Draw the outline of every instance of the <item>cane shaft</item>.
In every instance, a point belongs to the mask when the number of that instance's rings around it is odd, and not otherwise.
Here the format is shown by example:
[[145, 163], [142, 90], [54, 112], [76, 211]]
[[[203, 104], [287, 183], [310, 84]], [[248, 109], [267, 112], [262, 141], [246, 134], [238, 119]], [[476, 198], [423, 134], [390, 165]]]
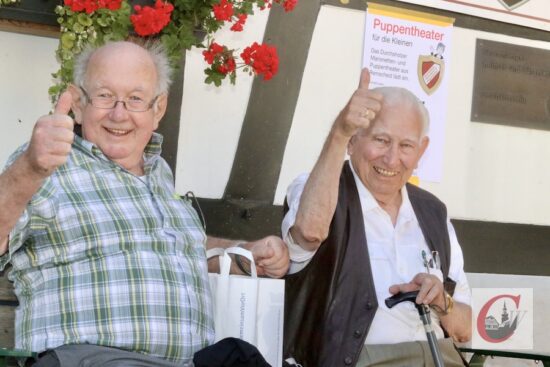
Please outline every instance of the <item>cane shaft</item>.
[[422, 320], [427, 337], [427, 339], [431, 352], [434, 362], [435, 367], [444, 367], [443, 359], [440, 351], [438, 342], [434, 331], [433, 330], [431, 322], [430, 313], [428, 306], [423, 305], [424, 311], [420, 316]]

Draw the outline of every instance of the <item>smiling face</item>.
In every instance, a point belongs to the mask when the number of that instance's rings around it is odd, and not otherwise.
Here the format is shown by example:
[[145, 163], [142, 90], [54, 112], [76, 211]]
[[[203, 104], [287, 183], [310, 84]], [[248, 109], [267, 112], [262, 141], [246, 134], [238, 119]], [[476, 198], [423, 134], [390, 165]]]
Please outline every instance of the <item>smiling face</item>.
[[[144, 112], [128, 112], [122, 103], [117, 103], [113, 109], [102, 109], [95, 107], [84, 97], [84, 93], [74, 85], [71, 90], [73, 95], [73, 108], [76, 122], [82, 125], [82, 132], [83, 138], [95, 144], [107, 157], [128, 170], [138, 175], [143, 175], [143, 152], [166, 109], [166, 95], [159, 96], [151, 109]], [[146, 50], [136, 45], [129, 43], [117, 43], [98, 49], [90, 58], [83, 87], [91, 98], [98, 97], [114, 97], [118, 100], [134, 100], [141, 99], [148, 103], [156, 97], [157, 75], [154, 64]]]
[[368, 129], [359, 131], [349, 142], [348, 151], [353, 167], [364, 185], [372, 194], [379, 203], [389, 204], [393, 202], [400, 204], [400, 190], [409, 179], [428, 145], [428, 137], [423, 135], [423, 127], [420, 115], [416, 108], [407, 103], [401, 103], [397, 105], [388, 105], [384, 103], [381, 111]]

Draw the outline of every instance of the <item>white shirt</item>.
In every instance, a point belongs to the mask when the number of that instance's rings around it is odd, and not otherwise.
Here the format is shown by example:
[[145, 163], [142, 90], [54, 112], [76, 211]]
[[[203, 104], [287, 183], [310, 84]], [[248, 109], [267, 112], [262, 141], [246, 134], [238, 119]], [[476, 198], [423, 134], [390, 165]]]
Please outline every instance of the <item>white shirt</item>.
[[[427, 339], [423, 326], [415, 306], [410, 302], [404, 302], [388, 310], [383, 300], [391, 296], [388, 289], [391, 285], [410, 282], [417, 273], [426, 272], [422, 255], [423, 250], [427, 256], [428, 260], [432, 258], [430, 250], [425, 240], [409, 199], [406, 187], [401, 189], [402, 201], [395, 228], [388, 213], [382, 209], [372, 195], [361, 182], [352, 168], [361, 203], [370, 261], [378, 303], [378, 308], [366, 339], [365, 344], [389, 344]], [[309, 175], [303, 174], [293, 181], [286, 192], [289, 209], [282, 223], [282, 232], [288, 245], [291, 260], [290, 273], [298, 272], [307, 265], [315, 252], [304, 250], [292, 240], [289, 231], [294, 224], [302, 191]], [[453, 226], [447, 217], [447, 225], [450, 238], [451, 256], [449, 275], [457, 283], [453, 299], [461, 303], [470, 304], [470, 291], [463, 268], [463, 256]], [[438, 339], [444, 336], [436, 313], [431, 311], [432, 323]], [[436, 268], [430, 268], [430, 274], [436, 274], [442, 281], [442, 271]]]

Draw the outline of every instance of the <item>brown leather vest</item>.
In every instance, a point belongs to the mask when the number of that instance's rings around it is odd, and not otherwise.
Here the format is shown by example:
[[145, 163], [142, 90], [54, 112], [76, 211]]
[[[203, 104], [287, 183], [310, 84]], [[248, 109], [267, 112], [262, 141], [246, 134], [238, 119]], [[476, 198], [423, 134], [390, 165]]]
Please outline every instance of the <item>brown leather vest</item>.
[[[338, 201], [330, 227], [328, 238], [324, 241], [308, 265], [302, 271], [286, 276], [284, 347], [284, 357], [293, 357], [304, 367], [322, 367], [355, 366], [378, 306], [372, 276], [360, 202], [352, 171], [349, 162], [345, 162], [340, 179]], [[413, 185], [407, 185], [409, 197], [422, 231], [430, 249], [439, 251], [443, 275], [447, 277], [450, 260], [450, 242], [446, 224], [447, 214], [445, 205], [432, 194]]]

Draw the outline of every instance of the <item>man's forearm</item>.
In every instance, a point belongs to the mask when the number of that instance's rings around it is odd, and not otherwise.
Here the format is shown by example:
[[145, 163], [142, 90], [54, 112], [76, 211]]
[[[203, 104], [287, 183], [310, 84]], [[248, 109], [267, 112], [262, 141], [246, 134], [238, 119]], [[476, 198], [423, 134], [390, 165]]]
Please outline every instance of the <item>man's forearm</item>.
[[349, 138], [340, 134], [334, 127], [326, 140], [320, 155], [304, 187], [294, 225], [291, 229], [291, 234], [295, 242], [299, 244], [306, 250], [316, 250], [328, 234], [329, 226], [337, 204], [339, 180]]
[[34, 194], [39, 188], [43, 182], [44, 178], [34, 172], [25, 159], [23, 154], [0, 176], [0, 209], [0, 240], [0, 254], [7, 252], [8, 243], [7, 239], [11, 230], [21, 215]]
[[440, 321], [443, 327], [454, 340], [460, 342], [468, 342], [471, 338], [471, 324], [472, 310], [470, 306], [459, 302], [455, 302], [452, 312], [446, 315], [440, 317]]

